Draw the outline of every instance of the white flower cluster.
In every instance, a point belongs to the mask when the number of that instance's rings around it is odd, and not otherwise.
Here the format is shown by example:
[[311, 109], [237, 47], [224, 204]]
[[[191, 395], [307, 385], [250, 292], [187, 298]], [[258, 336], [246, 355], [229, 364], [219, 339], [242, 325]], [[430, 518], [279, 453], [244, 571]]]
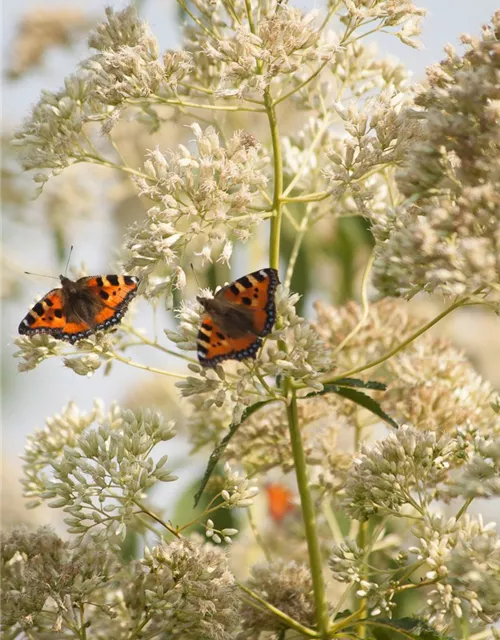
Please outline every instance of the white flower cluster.
[[357, 212], [367, 218], [376, 220], [378, 216], [385, 212], [387, 199], [387, 181], [382, 171], [388, 167], [400, 164], [407, 153], [409, 145], [414, 139], [418, 124], [407, 117], [403, 107], [408, 101], [408, 91], [389, 86], [376, 97], [367, 99], [361, 108], [359, 104], [359, 98], [355, 97], [351, 102], [344, 104], [338, 101], [333, 105], [345, 129], [345, 135], [332, 139], [332, 146], [326, 152], [330, 163], [325, 166], [323, 174], [330, 184], [329, 190], [336, 201], [348, 194], [354, 201]]
[[[415, 48], [419, 48], [419, 42], [414, 38], [421, 33], [420, 23], [422, 18], [426, 13], [425, 9], [416, 7], [411, 0], [381, 0], [371, 3], [364, 0], [343, 0], [343, 3], [349, 16], [356, 23], [362, 23], [368, 21], [372, 22], [376, 21], [380, 23], [380, 28], [388, 29], [392, 28], [395, 29], [395, 35], [405, 44]], [[330, 0], [330, 5], [334, 4], [333, 0]]]
[[147, 214], [145, 220], [137, 223], [129, 230], [126, 246], [130, 256], [126, 266], [127, 270], [136, 269], [143, 278], [149, 276], [158, 266], [165, 265], [172, 271], [177, 267], [175, 283], [179, 288], [185, 282], [178, 263], [187, 246], [204, 260], [212, 261], [212, 253], [217, 249], [219, 261], [229, 263], [234, 239], [247, 240], [252, 230], [261, 220], [258, 214], [253, 212], [259, 197], [259, 190], [267, 184], [266, 167], [269, 160], [254, 137], [242, 131], [236, 132], [224, 148], [221, 144], [218, 135], [212, 127], [202, 130], [197, 123], [191, 127], [195, 137], [195, 153], [181, 145], [177, 153], [162, 154], [158, 148], [149, 152], [144, 168], [145, 178], [135, 178], [141, 194], [157, 203]]
[[[29, 117], [15, 135], [13, 144], [21, 148], [24, 169], [43, 169], [55, 175], [74, 162], [96, 162], [96, 151], [91, 139], [91, 123], [95, 121], [104, 122], [103, 132], [108, 133], [119, 115], [119, 107], [123, 102], [133, 99], [143, 99], [158, 90], [161, 84], [169, 85], [162, 62], [158, 58], [157, 43], [144, 22], [138, 19], [135, 7], [131, 5], [117, 14], [110, 8], [106, 9], [107, 21], [100, 24], [90, 37], [88, 45], [100, 52], [81, 63], [82, 70], [66, 79], [64, 88], [58, 92], [43, 91], [40, 99]], [[34, 175], [34, 180], [42, 185], [48, 178], [47, 174], [41, 172]], [[168, 70], [171, 77], [174, 71]]]
[[234, 528], [225, 528], [221, 530], [216, 529], [214, 523], [211, 519], [207, 520], [205, 536], [210, 539], [216, 544], [219, 544], [223, 541], [228, 544], [232, 544], [232, 540], [231, 536], [237, 535], [238, 530]]
[[33, 336], [20, 336], [14, 340], [14, 344], [20, 349], [13, 354], [15, 358], [21, 359], [17, 369], [21, 372], [29, 371], [35, 368], [44, 360], [52, 356], [56, 356], [60, 355], [63, 346], [60, 341], [47, 334], [36, 334]]
[[223, 488], [221, 495], [223, 502], [223, 506], [229, 509], [237, 508], [248, 507], [253, 503], [253, 498], [258, 494], [259, 490], [257, 486], [251, 484], [249, 480], [245, 477], [241, 477], [239, 473], [232, 470], [230, 465], [226, 461], [224, 468]]
[[[260, 98], [272, 81], [279, 78], [282, 84], [288, 78], [293, 79], [306, 69], [315, 70], [321, 61], [330, 59], [336, 49], [336, 45], [331, 45], [324, 39], [319, 26], [315, 24], [316, 12], [304, 14], [299, 9], [273, 1], [263, 7], [259, 21], [254, 25], [247, 19], [240, 21], [234, 20], [234, 12], [227, 12], [227, 7], [222, 3], [203, 7], [201, 2], [197, 4], [202, 16], [203, 27], [191, 26], [185, 29], [187, 49], [192, 52], [195, 62], [191, 77], [197, 85], [206, 85], [208, 81], [216, 95], [221, 97]], [[246, 8], [242, 0], [238, 0], [233, 4], [234, 10], [246, 15]]]
[[125, 603], [134, 610], [139, 619], [146, 610], [151, 619], [147, 632], [157, 636], [165, 635], [190, 640], [203, 638], [207, 640], [233, 640], [239, 620], [237, 590], [235, 579], [228, 566], [228, 559], [223, 551], [212, 544], [202, 544], [197, 540], [178, 539], [168, 543], [163, 541], [150, 550], [146, 549], [141, 565], [135, 567], [135, 573], [126, 591]]
[[[135, 413], [113, 406], [107, 414], [97, 405], [90, 414], [81, 414], [73, 403], [64, 408], [62, 415], [47, 419], [47, 427], [29, 437], [24, 456], [24, 494], [31, 499], [29, 506], [34, 507], [46, 500], [51, 508], [62, 508], [67, 515], [65, 520], [69, 533], [76, 534], [74, 545], [79, 544], [85, 537], [96, 540], [104, 536], [113, 546], [125, 537], [128, 524], [134, 520], [135, 505], [156, 482], [168, 482], [177, 479], [166, 468], [168, 457], [163, 455], [156, 463], [151, 455], [153, 447], [174, 437], [173, 422], [166, 423], [160, 414], [147, 411]], [[97, 428], [89, 428], [97, 421]]]
[[82, 66], [90, 71], [92, 76], [92, 85], [91, 98], [109, 105], [117, 105], [129, 98], [142, 98], [148, 96], [159, 88], [163, 79], [163, 66], [158, 58], [159, 54], [156, 38], [152, 35], [146, 23], [138, 20], [135, 7], [131, 5], [117, 14], [110, 7], [106, 8], [107, 21], [99, 25], [95, 31], [90, 34], [88, 43], [90, 48], [96, 49], [100, 52], [86, 60]]
[[496, 52], [499, 44], [500, 13], [496, 12], [490, 25], [484, 26], [482, 38], [475, 40], [468, 36], [462, 38], [468, 49], [461, 58], [450, 45], [444, 61], [428, 70], [428, 85], [415, 99], [416, 106], [407, 111], [407, 120], [413, 118], [420, 129], [397, 175], [398, 186], [409, 202], [380, 218], [373, 229], [377, 242], [374, 269], [375, 284], [384, 294], [410, 296], [420, 290], [435, 291], [447, 296], [463, 296], [493, 289], [498, 299], [500, 232], [499, 160], [500, 148], [498, 93], [498, 64]]
[[[41, 99], [34, 108], [30, 118], [26, 120], [22, 128], [15, 133], [13, 144], [22, 148], [24, 170], [45, 169], [56, 174], [73, 162], [83, 160], [91, 153], [82, 130], [94, 112], [88, 103], [91, 86], [91, 80], [87, 73], [66, 77], [64, 89], [56, 92], [43, 91]], [[43, 185], [47, 178], [46, 174], [41, 172], [34, 175], [35, 181]]]
[[471, 444], [466, 448], [467, 458], [464, 464], [450, 480], [450, 493], [454, 496], [462, 496], [466, 498], [487, 498], [500, 496], [500, 438], [498, 437], [476, 435]]
[[423, 523], [416, 528], [415, 533], [418, 539], [418, 546], [410, 548], [410, 552], [416, 554], [419, 560], [424, 560], [429, 569], [426, 575], [427, 579], [436, 583], [429, 595], [427, 603], [432, 610], [431, 621], [442, 625], [454, 623], [455, 618], [492, 623], [500, 620], [500, 540], [495, 530], [495, 523], [483, 524], [481, 516], [476, 520], [466, 514], [461, 519], [451, 518], [447, 520], [441, 516], [431, 514], [425, 518]]
[[345, 498], [343, 502], [346, 511], [354, 518], [363, 520], [374, 514], [398, 514], [404, 506], [411, 507], [421, 513], [425, 512], [429, 504], [435, 497], [440, 483], [446, 480], [450, 466], [453, 461], [457, 448], [455, 441], [448, 435], [439, 436], [434, 432], [421, 431], [409, 426], [402, 426], [397, 431], [378, 443], [372, 448], [364, 446], [361, 451], [361, 455], [355, 459], [345, 485]]

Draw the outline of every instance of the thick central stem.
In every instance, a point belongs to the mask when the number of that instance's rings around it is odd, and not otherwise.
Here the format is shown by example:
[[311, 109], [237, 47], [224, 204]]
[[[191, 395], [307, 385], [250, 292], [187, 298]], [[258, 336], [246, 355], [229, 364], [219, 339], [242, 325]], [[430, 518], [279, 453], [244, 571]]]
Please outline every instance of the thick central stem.
[[271, 220], [270, 241], [270, 267], [279, 269], [280, 237], [281, 232], [282, 210], [283, 176], [283, 171], [281, 149], [278, 125], [275, 107], [270, 91], [270, 87], [266, 87], [264, 94], [264, 101], [269, 121], [273, 151], [274, 184], [273, 201], [273, 216]]
[[318, 631], [321, 638], [328, 638], [328, 632], [329, 620], [323, 571], [323, 565], [316, 527], [314, 507], [307, 476], [307, 466], [299, 424], [297, 408], [296, 392], [292, 392], [291, 402], [287, 409], [288, 422], [295, 470], [301, 503], [302, 513], [308, 548], [310, 567], [312, 578], [316, 612], [316, 619]]

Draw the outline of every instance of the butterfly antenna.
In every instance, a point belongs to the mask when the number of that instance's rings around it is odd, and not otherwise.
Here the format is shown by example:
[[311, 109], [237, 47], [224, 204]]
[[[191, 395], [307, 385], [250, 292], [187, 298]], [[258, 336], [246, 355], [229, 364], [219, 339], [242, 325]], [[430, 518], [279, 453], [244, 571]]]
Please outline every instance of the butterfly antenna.
[[201, 287], [197, 277], [197, 274], [194, 267], [193, 263], [190, 263], [190, 266], [193, 272], [195, 280], [199, 289], [201, 289]]
[[68, 257], [65, 268], [64, 275], [66, 276], [70, 261], [74, 246], [72, 245], [71, 245]]
[[57, 277], [44, 274], [40, 274], [27, 271], [24, 271], [25, 274], [33, 276], [42, 277], [59, 280]]

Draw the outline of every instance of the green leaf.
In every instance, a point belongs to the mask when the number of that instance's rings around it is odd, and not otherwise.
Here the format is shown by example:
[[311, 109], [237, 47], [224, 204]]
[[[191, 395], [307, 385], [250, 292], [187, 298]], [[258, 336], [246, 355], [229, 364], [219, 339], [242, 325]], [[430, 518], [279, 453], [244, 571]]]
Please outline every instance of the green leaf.
[[236, 432], [241, 424], [251, 415], [263, 406], [275, 400], [269, 399], [255, 403], [249, 407], [243, 412], [241, 420], [236, 423], [232, 423], [229, 427], [229, 432], [215, 449], [210, 456], [208, 464], [199, 489], [194, 498], [194, 507], [196, 507], [202, 495], [215, 467], [225, 450], [229, 442]]
[[[209, 504], [210, 500], [215, 497], [215, 491], [205, 490], [196, 508], [193, 508], [193, 504], [191, 500], [192, 496], [199, 486], [202, 477], [198, 477], [185, 488], [185, 490], [178, 495], [172, 518], [172, 522], [177, 523], [196, 522], [185, 530], [188, 535], [195, 532], [205, 537], [205, 527], [197, 520]], [[240, 515], [237, 510], [219, 509], [211, 514], [210, 517], [213, 521], [216, 528], [220, 530], [226, 528], [241, 529]], [[222, 470], [219, 465], [213, 473], [221, 475]], [[206, 537], [205, 542], [209, 542], [212, 540]], [[225, 546], [224, 541], [221, 546]]]
[[363, 407], [392, 426], [397, 429], [399, 426], [381, 407], [379, 403], [366, 394], [351, 388], [339, 386], [336, 384], [326, 384], [321, 392], [316, 392], [306, 395], [307, 398], [322, 395], [326, 393], [335, 393]]
[[374, 390], [379, 390], [383, 391], [387, 389], [387, 385], [381, 382], [377, 381], [364, 381], [360, 379], [354, 378], [343, 378], [335, 380], [335, 385], [342, 386], [362, 388]]
[[444, 636], [421, 619], [411, 618], [406, 617], [397, 620], [377, 618], [378, 619], [364, 619], [356, 622], [353, 628], [359, 628], [360, 624], [378, 631], [382, 631], [381, 636], [377, 632], [377, 637], [389, 640], [397, 640], [392, 633], [387, 635], [383, 632], [396, 632], [398, 637], [406, 638], [408, 640], [452, 640], [450, 636]]

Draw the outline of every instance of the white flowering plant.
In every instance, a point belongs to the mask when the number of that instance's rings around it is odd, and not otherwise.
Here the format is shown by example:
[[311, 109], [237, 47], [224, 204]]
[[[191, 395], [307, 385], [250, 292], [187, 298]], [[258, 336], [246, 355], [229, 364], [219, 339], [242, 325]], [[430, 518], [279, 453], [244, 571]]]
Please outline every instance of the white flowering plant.
[[[376, 54], [369, 40], [377, 31], [397, 37], [404, 46], [417, 47], [423, 11], [408, 0], [330, 0], [324, 12], [306, 13], [281, 0], [177, 0], [183, 16], [182, 48], [161, 53], [156, 38], [133, 4], [119, 11], [110, 9], [88, 38], [89, 55], [57, 92], [45, 91], [14, 137], [25, 171], [31, 171], [41, 199], [50, 198], [79, 166], [115, 173], [118, 194], [135, 204], [120, 253], [121, 270], [140, 279], [139, 290], [158, 322], [165, 307], [176, 321], [150, 337], [129, 312], [116, 332], [98, 332], [70, 346], [49, 333], [21, 336], [15, 340], [20, 371], [27, 372], [54, 357], [79, 376], [110, 374], [115, 362], [137, 369], [136, 397], [107, 408], [98, 402], [85, 414], [72, 402], [29, 438], [23, 458], [23, 490], [30, 509], [45, 503], [63, 516], [65, 539], [49, 528], [5, 530], [1, 544], [2, 628], [6, 638], [145, 639], [170, 638], [219, 640], [268, 638], [478, 640], [497, 637], [500, 618], [500, 539], [493, 524], [473, 512], [472, 502], [500, 496], [500, 410], [493, 386], [476, 372], [464, 351], [428, 330], [454, 311], [471, 306], [500, 309], [500, 134], [499, 121], [500, 11], [477, 37], [462, 36], [463, 52], [447, 47], [445, 60], [429, 69], [425, 86], [412, 86], [403, 65]], [[234, 258], [254, 269], [276, 269], [282, 281], [272, 293], [277, 318], [254, 357], [216, 362], [214, 368], [196, 360], [197, 340], [205, 312], [200, 300], [211, 300]], [[189, 496], [200, 506], [180, 523], [175, 505], [162, 503], [154, 490], [185, 472], [166, 454], [177, 431], [183, 432], [206, 465], [206, 473]], [[351, 250], [362, 258], [361, 303], [315, 301], [313, 318], [306, 320], [304, 300], [327, 293], [336, 246], [348, 282]], [[410, 310], [408, 299], [430, 293], [446, 306], [424, 321]], [[130, 347], [145, 347], [185, 368], [159, 368], [128, 356]], [[207, 288], [197, 294], [189, 270], [191, 263]], [[42, 56], [39, 43], [16, 69]], [[54, 215], [47, 224], [60, 233], [61, 219]], [[143, 382], [144, 371], [154, 375], [156, 388]], [[176, 405], [168, 383], [176, 380]]]

